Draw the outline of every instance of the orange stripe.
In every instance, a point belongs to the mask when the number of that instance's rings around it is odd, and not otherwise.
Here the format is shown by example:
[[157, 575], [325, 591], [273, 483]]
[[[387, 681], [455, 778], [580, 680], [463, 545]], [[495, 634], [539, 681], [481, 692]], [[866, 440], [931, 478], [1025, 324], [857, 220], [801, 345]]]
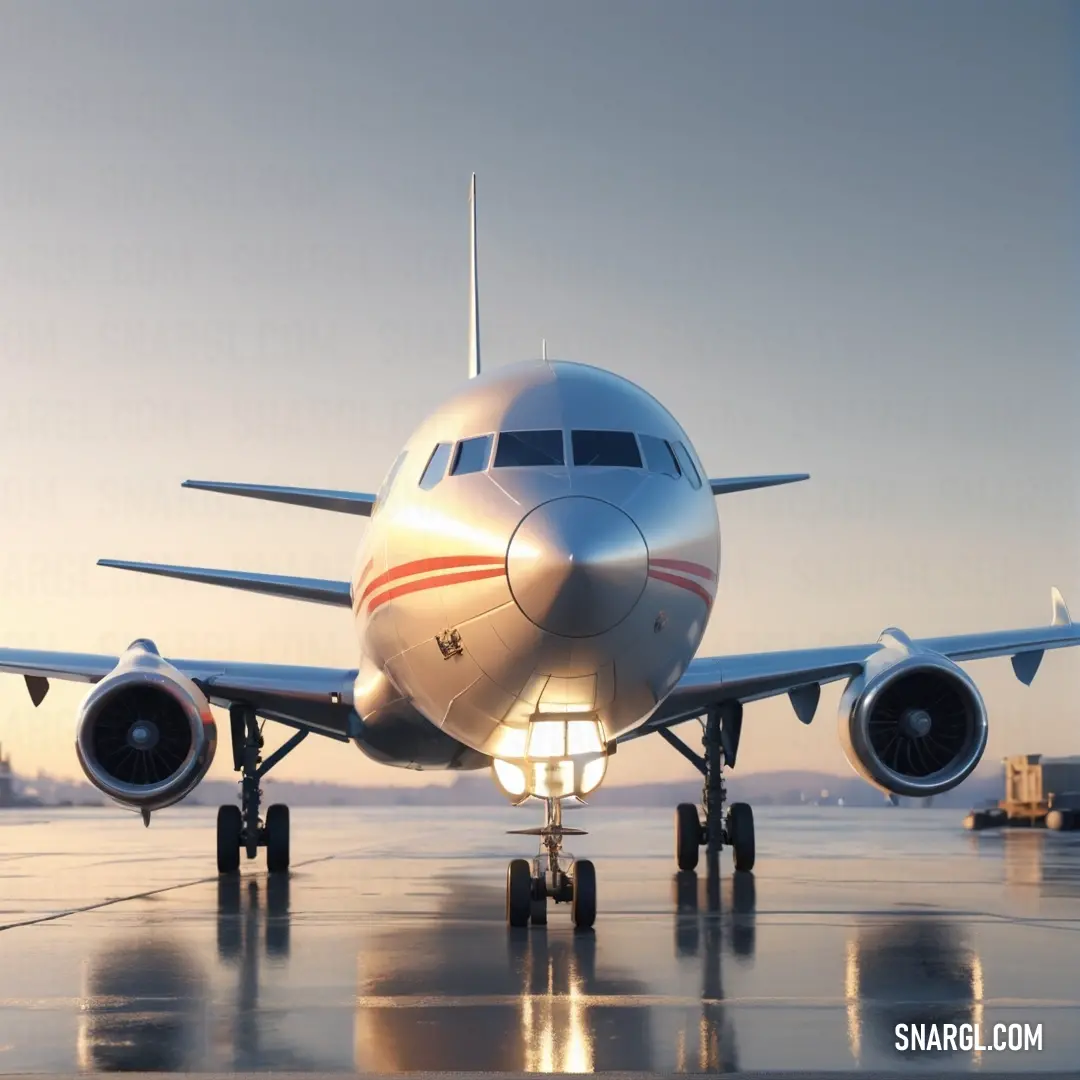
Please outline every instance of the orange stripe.
[[499, 564], [500, 569], [505, 562], [504, 556], [476, 556], [454, 555], [419, 559], [391, 568], [374, 578], [363, 591], [359, 601], [361, 605], [372, 592], [388, 583], [401, 578], [437, 570], [466, 566]]
[[382, 604], [397, 597], [415, 592], [462, 583], [503, 576], [503, 566], [480, 570], [476, 570], [438, 576], [431, 576], [404, 583], [387, 590], [371, 600], [368, 607], [369, 614]]
[[650, 559], [651, 565], [661, 568], [683, 572], [712, 581], [716, 580], [716, 575], [709, 567], [692, 562], [674, 559]]
[[649, 570], [648, 577], [671, 584], [693, 593], [704, 601], [707, 607], [711, 607], [713, 597], [708, 592], [695, 582], [659, 571]]

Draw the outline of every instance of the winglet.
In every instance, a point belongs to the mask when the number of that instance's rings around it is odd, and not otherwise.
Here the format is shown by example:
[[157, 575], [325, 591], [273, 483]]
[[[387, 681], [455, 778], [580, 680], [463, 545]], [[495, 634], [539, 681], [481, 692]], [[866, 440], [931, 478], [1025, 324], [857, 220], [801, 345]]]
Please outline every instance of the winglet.
[[477, 242], [476, 201], [476, 174], [472, 173], [469, 200], [470, 204], [470, 312], [469, 335], [469, 378], [476, 378], [480, 373], [480, 345], [479, 322]]
[[1051, 591], [1052, 611], [1052, 626], [1068, 626], [1072, 625], [1072, 620], [1067, 606], [1060, 592], [1056, 587], [1052, 587]]

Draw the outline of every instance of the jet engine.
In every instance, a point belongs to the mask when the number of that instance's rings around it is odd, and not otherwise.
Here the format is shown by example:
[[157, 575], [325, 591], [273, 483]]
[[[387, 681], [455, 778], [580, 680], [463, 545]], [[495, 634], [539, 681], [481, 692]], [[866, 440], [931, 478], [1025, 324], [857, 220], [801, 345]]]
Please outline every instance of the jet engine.
[[87, 778], [104, 793], [126, 807], [151, 812], [173, 804], [189, 794], [206, 774], [216, 750], [216, 728], [207, 698], [196, 684], [163, 659], [152, 642], [142, 639], [133, 642], [112, 672], [95, 687], [81, 705], [77, 718], [76, 753]]
[[850, 680], [842, 696], [839, 711], [840, 740], [848, 760], [857, 773], [885, 792], [907, 797], [927, 797], [953, 789], [972, 772], [980, 760], [987, 741], [988, 723], [984, 702], [973, 680], [953, 662], [938, 653], [917, 651], [905, 634], [892, 629], [881, 636], [881, 648], [870, 657], [862, 673]]

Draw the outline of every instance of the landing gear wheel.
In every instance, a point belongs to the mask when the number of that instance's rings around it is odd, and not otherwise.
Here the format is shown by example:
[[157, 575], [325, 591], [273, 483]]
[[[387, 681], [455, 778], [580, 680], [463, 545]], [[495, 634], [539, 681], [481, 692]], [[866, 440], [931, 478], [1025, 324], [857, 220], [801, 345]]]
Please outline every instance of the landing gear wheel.
[[574, 864], [572, 902], [572, 919], [576, 929], [585, 930], [592, 928], [596, 917], [596, 878], [594, 864], [588, 860], [579, 860]]
[[697, 808], [694, 804], [685, 803], [677, 805], [676, 814], [676, 858], [678, 869], [685, 872], [696, 870], [699, 860], [702, 831]]
[[288, 871], [290, 860], [290, 819], [288, 806], [283, 804], [275, 804], [268, 807], [265, 826], [265, 840], [267, 851], [267, 868], [270, 873], [284, 873]]
[[219, 873], [223, 875], [231, 875], [239, 872], [242, 828], [242, 818], [240, 808], [234, 805], [224, 805], [219, 807], [217, 819], [217, 864]]
[[733, 852], [736, 871], [752, 871], [755, 860], [755, 838], [752, 808], [746, 803], [732, 803], [728, 809], [726, 829], [728, 843]]
[[528, 925], [533, 903], [531, 871], [528, 862], [522, 858], [510, 861], [507, 874], [506, 901], [506, 915], [508, 926], [515, 928], [522, 928]]

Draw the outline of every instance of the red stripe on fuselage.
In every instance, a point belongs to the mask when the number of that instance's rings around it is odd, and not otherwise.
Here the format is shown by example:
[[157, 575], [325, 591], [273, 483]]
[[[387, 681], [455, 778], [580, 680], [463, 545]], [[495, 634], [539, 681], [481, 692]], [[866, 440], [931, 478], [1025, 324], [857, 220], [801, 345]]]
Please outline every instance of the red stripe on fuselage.
[[692, 562], [674, 559], [650, 559], [650, 565], [658, 568], [682, 572], [711, 581], [717, 580], [715, 572], [706, 566]]
[[694, 581], [657, 570], [650, 570], [647, 575], [653, 579], [674, 585], [692, 593], [702, 599], [708, 608], [712, 606], [713, 598], [707, 591]]
[[364, 589], [357, 604], [361, 606], [372, 592], [393, 581], [433, 571], [469, 566], [499, 566], [500, 571], [505, 562], [504, 556], [467, 555], [453, 555], [426, 558], [411, 561], [391, 568], [374, 578]]
[[449, 574], [431, 575], [394, 586], [371, 599], [367, 609], [369, 614], [384, 603], [397, 597], [420, 591], [458, 584], [503, 576], [505, 571], [501, 566]]

